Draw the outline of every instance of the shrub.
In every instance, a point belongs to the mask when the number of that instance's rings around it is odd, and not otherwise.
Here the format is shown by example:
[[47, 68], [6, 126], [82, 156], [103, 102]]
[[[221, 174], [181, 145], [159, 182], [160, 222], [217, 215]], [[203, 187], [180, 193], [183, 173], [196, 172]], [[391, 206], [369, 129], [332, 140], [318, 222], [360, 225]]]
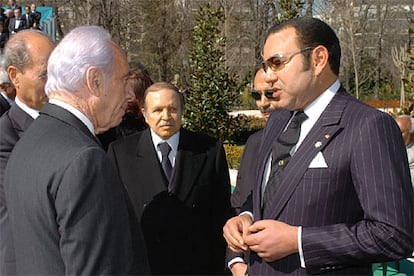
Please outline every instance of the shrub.
[[240, 160], [243, 152], [244, 146], [240, 146], [232, 144], [224, 144], [224, 147], [228, 164], [229, 168], [232, 169], [238, 169], [240, 165]]

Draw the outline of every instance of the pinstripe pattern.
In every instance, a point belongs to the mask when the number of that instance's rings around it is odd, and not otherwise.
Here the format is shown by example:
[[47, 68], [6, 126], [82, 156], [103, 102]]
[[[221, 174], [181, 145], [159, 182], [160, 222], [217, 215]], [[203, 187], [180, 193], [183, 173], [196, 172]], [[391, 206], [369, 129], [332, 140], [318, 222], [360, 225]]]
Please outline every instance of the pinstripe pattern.
[[[298, 254], [292, 255], [273, 263], [266, 263], [252, 253], [250, 264], [250, 275], [263, 275], [288, 274], [299, 275], [329, 271], [329, 274], [348, 275], [352, 274], [365, 275], [372, 274], [369, 263], [392, 259], [398, 259], [411, 254], [413, 248], [412, 191], [406, 152], [399, 130], [392, 117], [365, 105], [350, 96], [341, 88], [321, 116], [298, 149], [285, 170], [284, 181], [273, 199], [272, 212], [266, 219], [276, 219], [290, 224], [303, 226], [302, 233], [302, 244], [307, 271], [301, 268]], [[270, 144], [285, 126], [289, 118], [289, 112], [280, 110], [274, 112], [269, 120], [265, 130], [264, 139], [259, 155], [256, 186], [253, 191], [254, 218], [262, 219], [260, 212], [260, 189], [264, 167], [271, 148]], [[308, 168], [312, 160], [320, 150], [329, 168]]]

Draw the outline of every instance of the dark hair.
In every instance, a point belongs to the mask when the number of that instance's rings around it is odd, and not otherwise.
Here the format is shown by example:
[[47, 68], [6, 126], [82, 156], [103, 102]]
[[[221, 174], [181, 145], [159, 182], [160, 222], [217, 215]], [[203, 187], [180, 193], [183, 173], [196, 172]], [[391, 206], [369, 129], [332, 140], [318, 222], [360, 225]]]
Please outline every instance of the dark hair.
[[337, 76], [339, 73], [341, 50], [339, 40], [332, 28], [327, 24], [321, 20], [310, 17], [300, 17], [288, 20], [276, 25], [274, 25], [268, 29], [265, 41], [271, 35], [287, 28], [291, 27], [295, 29], [298, 36], [298, 43], [301, 48], [311, 47], [315, 47], [319, 45], [326, 47], [329, 53], [329, 57], [328, 61], [331, 69]]
[[144, 96], [145, 90], [150, 86], [154, 83], [153, 82], [148, 73], [148, 72], [142, 63], [138, 62], [129, 62], [129, 68], [131, 76], [130, 81], [135, 95], [139, 105], [141, 107], [143, 106]]

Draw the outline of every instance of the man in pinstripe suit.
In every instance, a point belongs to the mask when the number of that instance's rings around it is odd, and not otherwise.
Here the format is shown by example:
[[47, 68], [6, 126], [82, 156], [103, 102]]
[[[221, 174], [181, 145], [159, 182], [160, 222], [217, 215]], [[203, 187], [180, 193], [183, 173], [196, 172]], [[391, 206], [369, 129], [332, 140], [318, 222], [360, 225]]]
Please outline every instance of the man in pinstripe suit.
[[[348, 94], [338, 81], [340, 61], [340, 45], [335, 33], [327, 24], [318, 19], [301, 17], [271, 27], [266, 37], [263, 54], [266, 81], [272, 86], [275, 97], [282, 108], [273, 112], [267, 124], [259, 151], [252, 200], [245, 204], [240, 215], [229, 220], [223, 230], [229, 248], [235, 252], [251, 251], [248, 271], [249, 275], [274, 275], [283, 274], [302, 275], [327, 272], [331, 275], [372, 275], [370, 263], [402, 258], [411, 254], [413, 247], [413, 213], [412, 190], [406, 153], [399, 129], [392, 117], [361, 103]], [[290, 122], [292, 111], [303, 111], [308, 118], [301, 123], [299, 139], [290, 152], [291, 157], [284, 169], [276, 191], [262, 213], [262, 192], [265, 186], [276, 184], [268, 180], [271, 167], [271, 150], [273, 141], [278, 138]]]

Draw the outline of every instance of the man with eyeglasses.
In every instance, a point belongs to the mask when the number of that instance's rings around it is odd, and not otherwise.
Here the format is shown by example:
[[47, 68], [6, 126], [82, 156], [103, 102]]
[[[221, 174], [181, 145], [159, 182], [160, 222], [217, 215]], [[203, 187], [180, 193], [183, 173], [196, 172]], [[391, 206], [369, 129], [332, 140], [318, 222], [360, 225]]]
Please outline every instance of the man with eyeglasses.
[[231, 218], [223, 228], [225, 238], [232, 252], [250, 252], [248, 275], [277, 275], [281, 274], [304, 275], [318, 273], [349, 275], [372, 275], [371, 263], [403, 258], [410, 255], [413, 250], [413, 214], [412, 189], [406, 153], [399, 129], [391, 116], [361, 103], [347, 93], [338, 80], [341, 52], [338, 38], [333, 30], [320, 19], [302, 17], [290, 20], [270, 28], [266, 37], [263, 54], [266, 82], [273, 88], [273, 96], [278, 98], [278, 106], [267, 123], [257, 159], [256, 176], [251, 199], [243, 206], [241, 215]]
[[[259, 130], [250, 136], [246, 142], [240, 164], [237, 176], [236, 186], [231, 196], [231, 203], [237, 214], [239, 214], [243, 204], [251, 193], [253, 184], [255, 177], [255, 169], [258, 151], [263, 134], [263, 130]], [[266, 121], [268, 120], [271, 114], [277, 107], [277, 99], [273, 97], [273, 91], [268, 83], [265, 82], [265, 73], [263, 68], [259, 68], [255, 73], [251, 95], [255, 102], [261, 114]], [[247, 266], [242, 254], [234, 255], [230, 253], [228, 256], [229, 261], [228, 266], [232, 272], [233, 275], [243, 275], [246, 270]]]

